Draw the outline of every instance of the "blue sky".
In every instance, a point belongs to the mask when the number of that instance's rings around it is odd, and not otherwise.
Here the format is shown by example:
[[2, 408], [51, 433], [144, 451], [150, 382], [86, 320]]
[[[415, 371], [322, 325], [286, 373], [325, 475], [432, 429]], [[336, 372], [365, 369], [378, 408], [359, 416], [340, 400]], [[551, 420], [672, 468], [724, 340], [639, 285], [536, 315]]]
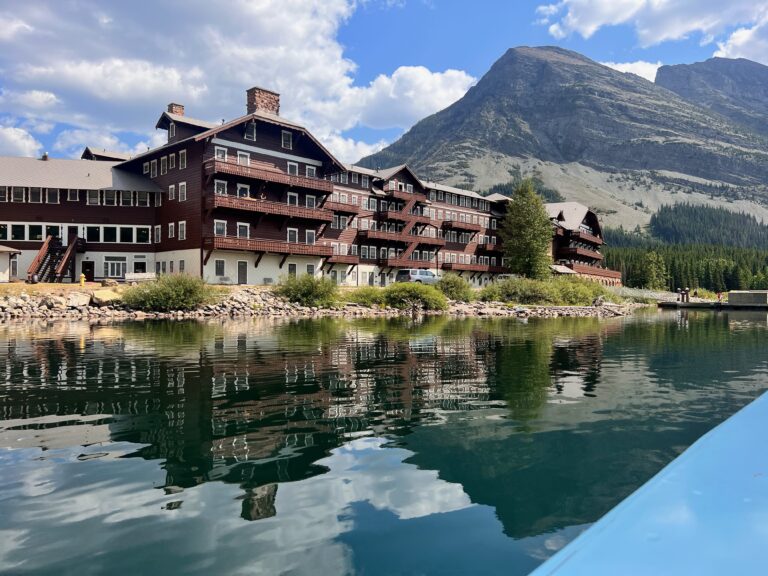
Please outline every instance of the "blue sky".
[[717, 55], [762, 61], [768, 58], [768, 1], [667, 0], [561, 0], [552, 4], [545, 1], [457, 0], [230, 0], [225, 10], [211, 2], [180, 0], [133, 3], [87, 0], [40, 0], [30, 3], [0, 0], [0, 155], [36, 155], [45, 150], [55, 156], [76, 157], [85, 145], [136, 152], [161, 143], [163, 134], [154, 131], [154, 122], [169, 101], [185, 103], [188, 115], [209, 120], [230, 119], [244, 113], [244, 92], [250, 85], [261, 85], [281, 92], [283, 115], [306, 125], [344, 160], [352, 161], [391, 142], [421, 118], [451, 104], [465, 93], [508, 48], [521, 45], [556, 45], [582, 53], [595, 60], [652, 79], [658, 64], [691, 63]]

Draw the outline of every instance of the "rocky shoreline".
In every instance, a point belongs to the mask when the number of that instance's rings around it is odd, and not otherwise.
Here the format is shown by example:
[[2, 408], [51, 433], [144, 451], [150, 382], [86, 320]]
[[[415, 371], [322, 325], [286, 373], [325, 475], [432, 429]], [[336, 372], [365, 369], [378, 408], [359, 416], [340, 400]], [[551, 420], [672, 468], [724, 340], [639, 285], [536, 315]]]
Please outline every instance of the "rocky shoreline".
[[165, 319], [182, 320], [228, 317], [284, 317], [307, 318], [332, 317], [386, 317], [409, 316], [414, 314], [435, 315], [447, 315], [455, 317], [514, 317], [522, 319], [534, 318], [581, 317], [609, 318], [630, 315], [638, 306], [633, 304], [623, 305], [603, 304], [595, 306], [512, 306], [497, 302], [477, 302], [467, 303], [450, 301], [448, 310], [439, 312], [429, 312], [402, 310], [380, 307], [368, 307], [351, 303], [328, 309], [302, 306], [288, 302], [267, 290], [258, 288], [244, 288], [233, 292], [219, 303], [207, 305], [192, 311], [175, 311], [163, 313], [154, 313], [130, 310], [122, 304], [117, 293], [111, 290], [75, 291], [45, 294], [30, 294], [22, 292], [18, 295], [0, 296], [0, 320], [4, 322], [22, 322], [28, 319], [101, 321]]

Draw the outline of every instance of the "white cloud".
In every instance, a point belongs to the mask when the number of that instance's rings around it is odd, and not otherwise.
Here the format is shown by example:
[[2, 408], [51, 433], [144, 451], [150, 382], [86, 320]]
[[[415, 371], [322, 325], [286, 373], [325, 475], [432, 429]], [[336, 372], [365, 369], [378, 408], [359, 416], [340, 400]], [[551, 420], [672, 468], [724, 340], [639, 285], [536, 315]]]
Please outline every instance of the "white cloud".
[[768, 64], [768, 17], [764, 17], [752, 27], [743, 27], [736, 30], [724, 41], [718, 43], [718, 49], [713, 56], [731, 58], [745, 58], [765, 64]]
[[14, 104], [24, 108], [43, 109], [49, 108], [57, 104], [59, 101], [57, 97], [54, 93], [42, 90], [30, 90], [22, 92], [17, 92], [3, 89], [0, 93], [0, 104]]
[[617, 63], [615, 62], [601, 62], [601, 64], [622, 72], [635, 74], [648, 80], [654, 82], [658, 68], [663, 64], [659, 61], [655, 63], [644, 61], [636, 61], [634, 62]]
[[12, 126], [0, 126], [0, 155], [13, 156], [30, 156], [34, 157], [39, 155], [42, 149], [42, 144], [38, 141], [27, 131], [21, 128]]
[[766, 0], [731, 0], [727, 2], [715, 0], [582, 0], [563, 0], [557, 4], [540, 5], [536, 12], [544, 17], [543, 23], [550, 24], [549, 31], [554, 37], [561, 38], [574, 32], [588, 39], [601, 28], [607, 26], [626, 24], [633, 26], [642, 45], [647, 46], [670, 40], [679, 40], [696, 33], [701, 34], [703, 43], [713, 42], [714, 37], [739, 24], [753, 24], [761, 19], [768, 6]]
[[[100, 131], [105, 137], [127, 131], [147, 133], [168, 101], [185, 103], [188, 115], [209, 120], [239, 117], [245, 110], [245, 89], [256, 84], [281, 92], [281, 114], [304, 124], [343, 159], [358, 159], [348, 155], [376, 148], [382, 144], [352, 141], [344, 132], [358, 126], [404, 130], [422, 117], [440, 110], [462, 96], [475, 79], [458, 70], [432, 71], [420, 66], [405, 66], [386, 72], [365, 86], [356, 84], [356, 64], [345, 56], [337, 34], [361, 3], [356, 0], [232, 0], [225, 11], [213, 3], [187, 3], [183, 12], [170, 0], [155, 2], [151, 15], [120, 2], [108, 5], [89, 0], [67, 5], [52, 0], [17, 7], [13, 16], [36, 33], [35, 45], [16, 43], [12, 51], [0, 52], [1, 87], [4, 92], [25, 93], [39, 92], [55, 95], [56, 105], [32, 111], [18, 103], [5, 112], [31, 120], [70, 124], [73, 130]], [[71, 143], [72, 133], [62, 139]], [[172, 18], [174, 27], [165, 25]]]
[[9, 41], [15, 38], [19, 33], [32, 31], [33, 28], [25, 22], [17, 18], [4, 15], [0, 15], [0, 41]]

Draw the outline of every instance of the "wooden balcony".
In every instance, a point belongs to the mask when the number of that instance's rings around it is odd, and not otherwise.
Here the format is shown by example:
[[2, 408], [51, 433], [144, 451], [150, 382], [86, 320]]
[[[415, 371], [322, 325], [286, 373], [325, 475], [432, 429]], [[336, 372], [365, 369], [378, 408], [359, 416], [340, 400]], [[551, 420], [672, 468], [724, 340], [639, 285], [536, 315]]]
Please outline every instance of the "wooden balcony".
[[410, 268], [418, 268], [425, 269], [434, 268], [437, 264], [434, 262], [418, 260], [413, 260], [406, 258], [399, 258], [396, 257], [392, 258], [378, 258], [378, 265], [381, 267]]
[[358, 230], [358, 236], [363, 239], [392, 241], [396, 242], [407, 243], [411, 242], [411, 237], [400, 232], [392, 232], [377, 230]]
[[426, 236], [412, 235], [406, 235], [406, 238], [409, 238], [411, 242], [415, 242], [422, 245], [441, 246], [445, 246], [446, 242], [444, 238], [430, 237]]
[[412, 200], [423, 203], [427, 203], [427, 196], [424, 194], [416, 192], [410, 193], [405, 191], [395, 190], [385, 190], [385, 192], [388, 196], [408, 202]]
[[350, 255], [352, 254], [342, 255], [336, 254], [331, 256], [328, 260], [329, 263], [337, 264], [359, 264], [360, 259], [358, 255]]
[[333, 221], [333, 211], [321, 208], [310, 208], [278, 202], [227, 195], [214, 195], [206, 196], [206, 205], [208, 209], [219, 208], [224, 208], [276, 215], [288, 217], [329, 222]]
[[443, 262], [441, 266], [444, 270], [453, 271], [462, 271], [488, 273], [503, 273], [507, 270], [501, 266], [495, 265], [458, 263], [448, 262]]
[[598, 245], [602, 245], [604, 242], [602, 238], [598, 237], [586, 232], [580, 230], [578, 231], [572, 231], [569, 237], [576, 240], [580, 240], [585, 242], [594, 244]]
[[557, 250], [557, 259], [572, 257], [581, 257], [596, 260], [603, 260], [603, 255], [596, 251], [578, 247], [564, 247]]
[[442, 227], [445, 229], [452, 229], [469, 231], [474, 232], [479, 232], [483, 230], [483, 227], [479, 224], [475, 224], [467, 222], [461, 222], [457, 220], [448, 220], [443, 222]]
[[496, 252], [500, 253], [503, 252], [502, 245], [498, 243], [478, 242], [478, 250]]
[[350, 214], [358, 214], [364, 211], [359, 205], [354, 205], [345, 203], [337, 202], [327, 201], [323, 203], [321, 208], [329, 211], [337, 213]]
[[240, 238], [228, 236], [205, 237], [204, 244], [207, 249], [215, 249], [248, 251], [266, 253], [300, 255], [324, 257], [334, 256], [332, 247], [318, 244], [294, 243], [290, 243], [286, 241], [274, 240], [254, 239]]
[[428, 216], [417, 214], [413, 214], [401, 211], [393, 210], [385, 210], [385, 211], [376, 212], [380, 219], [404, 222], [414, 222], [422, 224], [430, 224], [430, 219]]
[[316, 178], [287, 174], [271, 164], [264, 162], [252, 161], [247, 165], [242, 165], [232, 161], [212, 158], [204, 162], [205, 175], [222, 174], [227, 174], [240, 177], [283, 184], [293, 187], [303, 188], [328, 193], [333, 192], [333, 182]]
[[591, 266], [576, 264], [564, 264], [578, 274], [597, 276], [605, 278], [621, 280], [621, 272], [595, 266]]

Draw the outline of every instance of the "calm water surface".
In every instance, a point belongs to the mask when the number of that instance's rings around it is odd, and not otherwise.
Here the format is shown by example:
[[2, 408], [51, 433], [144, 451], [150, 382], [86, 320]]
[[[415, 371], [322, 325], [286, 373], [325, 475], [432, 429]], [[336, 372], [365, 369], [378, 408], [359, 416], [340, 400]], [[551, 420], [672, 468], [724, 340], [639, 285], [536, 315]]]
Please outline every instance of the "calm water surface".
[[209, 324], [153, 323], [94, 326], [79, 324], [0, 326], [0, 572], [15, 574], [268, 574], [322, 575], [527, 574], [652, 476], [699, 437], [760, 394], [767, 386], [766, 315], [650, 314], [603, 323], [589, 319], [521, 323], [515, 320], [339, 321], [229, 321]]

